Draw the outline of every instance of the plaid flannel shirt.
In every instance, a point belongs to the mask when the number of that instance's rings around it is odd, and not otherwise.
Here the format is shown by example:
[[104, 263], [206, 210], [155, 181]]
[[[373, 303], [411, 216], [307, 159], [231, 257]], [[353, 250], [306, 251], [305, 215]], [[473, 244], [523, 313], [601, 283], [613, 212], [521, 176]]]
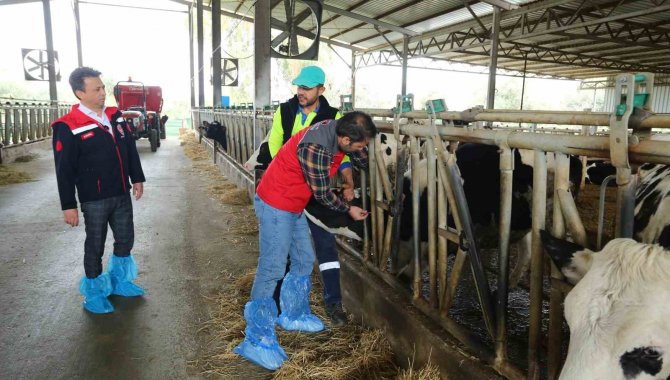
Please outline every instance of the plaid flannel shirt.
[[[330, 182], [329, 173], [333, 155], [329, 150], [320, 145], [311, 143], [305, 143], [298, 146], [297, 155], [306, 181], [313, 193], [315, 199], [320, 203], [333, 210], [346, 213], [349, 209], [349, 205], [335, 195], [330, 188]], [[348, 154], [353, 163], [363, 169], [367, 169], [367, 155], [366, 150], [349, 153]]]

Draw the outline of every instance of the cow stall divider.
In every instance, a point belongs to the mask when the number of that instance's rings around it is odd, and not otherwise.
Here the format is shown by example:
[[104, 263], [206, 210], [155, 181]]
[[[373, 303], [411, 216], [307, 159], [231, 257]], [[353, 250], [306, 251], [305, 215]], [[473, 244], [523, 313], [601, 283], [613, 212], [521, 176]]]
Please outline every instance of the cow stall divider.
[[51, 136], [51, 132], [50, 123], [64, 115], [70, 111], [71, 105], [65, 104], [61, 104], [53, 106], [46, 103], [36, 102], [13, 102], [9, 101], [4, 103], [0, 104], [0, 141], [4, 147], [19, 144], [37, 141]]
[[3, 150], [12, 149], [44, 140], [50, 138], [52, 134], [50, 124], [57, 119], [70, 111], [71, 105], [63, 103], [53, 105], [44, 102], [26, 101], [22, 102], [12, 101], [6, 101], [0, 105], [0, 163], [2, 162]]
[[[393, 246], [398, 245], [397, 212], [402, 199], [403, 160], [411, 169], [413, 239], [411, 253], [413, 260], [408, 296], [414, 305], [486, 361], [501, 375], [513, 379], [559, 378], [563, 358], [563, 300], [571, 288], [560, 272], [544, 255], [539, 231], [548, 228], [555, 237], [569, 236], [578, 243], [587, 246], [586, 233], [569, 190], [569, 155], [612, 159], [611, 132], [584, 136], [578, 130], [571, 134], [500, 128], [488, 129], [454, 126], [454, 120], [469, 126], [481, 122], [531, 123], [585, 126], [609, 126], [610, 114], [585, 112], [488, 110], [476, 108], [460, 112], [446, 112], [403, 110], [398, 101], [395, 110], [379, 109], [358, 109], [373, 116], [379, 131], [392, 135], [398, 146], [395, 167], [389, 172], [377, 140], [369, 142], [370, 171], [360, 174], [363, 206], [370, 209], [370, 219], [365, 223], [362, 249], [342, 239], [338, 240], [342, 248], [361, 260], [362, 265], [397, 290], [404, 287], [398, 278], [398, 258]], [[494, 145], [500, 148], [501, 195], [496, 292], [490, 292], [485, 272], [476, 261], [477, 243], [468, 238], [467, 205], [462, 194], [458, 194], [460, 178], [452, 148], [456, 141]], [[511, 181], [514, 170], [513, 149], [533, 150], [533, 180], [529, 303], [528, 320], [527, 367], [511, 364], [507, 356], [507, 320], [510, 210], [512, 191]], [[652, 128], [670, 128], [670, 115], [646, 115], [642, 118], [636, 108], [630, 112], [623, 152], [632, 163], [653, 163], [670, 164], [670, 142], [649, 140], [643, 132]], [[244, 143], [253, 129], [253, 122], [266, 123], [264, 130], [269, 130], [271, 115], [255, 111], [193, 109], [193, 117], [198, 126], [206, 118], [219, 120], [228, 127], [229, 156], [241, 165], [251, 155], [251, 139]], [[482, 342], [448, 314], [456, 301], [457, 288], [463, 279], [463, 270], [468, 264], [475, 277], [485, 277], [476, 281], [482, 316], [494, 345], [490, 355], [481, 350]], [[426, 191], [428, 196], [427, 291], [424, 282], [421, 250], [419, 205], [422, 181], [426, 182]], [[547, 214], [547, 152], [555, 154], [552, 215], [550, 227], [545, 225]], [[456, 244], [456, 255], [451, 266], [447, 261], [447, 241]], [[454, 227], [447, 225], [447, 212], [453, 217]], [[543, 303], [548, 298], [548, 315], [543, 314]], [[619, 197], [631, 196], [630, 192], [619, 191]], [[542, 288], [546, 278], [549, 285], [548, 293]], [[548, 318], [548, 328], [543, 332], [543, 324]], [[419, 165], [423, 158], [426, 166]]]

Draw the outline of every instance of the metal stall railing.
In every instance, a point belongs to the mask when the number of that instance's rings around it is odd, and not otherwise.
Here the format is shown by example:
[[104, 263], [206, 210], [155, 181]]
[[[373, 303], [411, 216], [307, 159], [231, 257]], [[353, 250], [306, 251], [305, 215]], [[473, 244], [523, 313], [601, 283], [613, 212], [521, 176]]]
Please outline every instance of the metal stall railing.
[[70, 111], [70, 105], [64, 104], [60, 104], [56, 106], [52, 106], [46, 103], [32, 102], [5, 102], [0, 105], [0, 141], [4, 147], [42, 140], [51, 136], [52, 132], [50, 127], [50, 123]]
[[[611, 115], [580, 112], [523, 112], [474, 109], [462, 112], [443, 112], [432, 116], [443, 121], [441, 126], [435, 127], [426, 111], [405, 112], [399, 129], [390, 120], [398, 115], [392, 111], [375, 109], [358, 109], [377, 118], [377, 124], [380, 131], [392, 134], [398, 129], [410, 143], [414, 210], [418, 206], [417, 179], [421, 175], [427, 176], [429, 198], [436, 193], [430, 189], [436, 184], [440, 193], [452, 192], [442, 179], [437, 180], [430, 178], [431, 173], [415, 173], [418, 167], [418, 155], [417, 148], [423, 139], [428, 147], [425, 157], [429, 162], [426, 166], [434, 173], [430, 162], [437, 160], [438, 166], [451, 161], [453, 157], [443, 148], [448, 141], [472, 142], [498, 146], [501, 151], [501, 211], [497, 303], [498, 307], [495, 312], [496, 328], [489, 332], [495, 346], [495, 356], [490, 363], [503, 375], [510, 378], [527, 377], [508, 363], [505, 346], [507, 338], [505, 333], [506, 295], [506, 265], [508, 246], [509, 200], [511, 196], [509, 181], [513, 169], [509, 163], [510, 149], [529, 149], [535, 151], [532, 209], [532, 241], [528, 357], [528, 378], [538, 379], [542, 371], [550, 378], [557, 378], [562, 361], [563, 297], [572, 288], [564, 282], [560, 273], [553, 265], [549, 277], [551, 281], [548, 338], [546, 351], [547, 365], [541, 369], [542, 332], [543, 270], [545, 263], [538, 230], [545, 228], [547, 163], [545, 153], [554, 152], [556, 156], [552, 232], [556, 236], [562, 237], [569, 233], [576, 242], [586, 246], [586, 235], [577, 210], [569, 192], [569, 154], [611, 159], [610, 136], [588, 136], [552, 134], [534, 133], [501, 129], [493, 130], [454, 127], [452, 122], [471, 123], [478, 121], [586, 125], [607, 126]], [[421, 274], [417, 238], [413, 247], [415, 260], [413, 288], [414, 302], [423, 309], [435, 309], [444, 327], [453, 332], [453, 325], [447, 316], [465, 262], [472, 259], [459, 249], [449, 278], [444, 278], [443, 266], [436, 272], [433, 267], [447, 254], [443, 244], [435, 246], [437, 237], [443, 237], [462, 247], [462, 228], [444, 228], [442, 221], [436, 229], [434, 220], [443, 218], [439, 215], [447, 208], [433, 204], [428, 206], [428, 291], [422, 291], [423, 279], [416, 277]], [[363, 260], [374, 265], [381, 272], [392, 272], [393, 268], [387, 261], [374, 259], [383, 255], [392, 239], [384, 239], [389, 229], [384, 224], [384, 216], [391, 202], [398, 200], [398, 194], [393, 194], [385, 167], [380, 169], [379, 148], [372, 144], [370, 190], [373, 219], [368, 243], [364, 244]], [[639, 138], [635, 135], [629, 135], [626, 153], [630, 161], [670, 164], [670, 143]], [[644, 118], [631, 118], [628, 125], [637, 131], [670, 127], [670, 115], [648, 115]], [[484, 320], [490, 312], [485, 302], [481, 302]], [[619, 211], [617, 220], [633, 217]], [[437, 134], [441, 140], [435, 144], [429, 144]], [[419, 218], [414, 214], [414, 226]], [[416, 226], [413, 236], [418, 237]], [[628, 196], [633, 194], [619, 191]], [[437, 155], [431, 153], [435, 148]]]
[[254, 138], [253, 134], [254, 128], [254, 123], [259, 124], [264, 137], [270, 131], [272, 124], [272, 113], [266, 111], [247, 109], [216, 109], [204, 108], [193, 108], [191, 112], [193, 121], [192, 125], [196, 130], [199, 126], [203, 126], [203, 121], [218, 121], [226, 127], [226, 135], [228, 143], [228, 147], [226, 155], [237, 163], [243, 165], [251, 156], [254, 152], [255, 148], [253, 144]]
[[[393, 135], [401, 154], [393, 171], [385, 167], [381, 150], [373, 140], [370, 144], [370, 171], [361, 175], [363, 205], [371, 210], [370, 222], [365, 225], [362, 251], [345, 244], [344, 248], [361, 259], [362, 263], [385, 281], [396, 284], [397, 255], [393, 249], [398, 246], [397, 223], [402, 187], [398, 177], [403, 176], [401, 161], [408, 160], [411, 172], [413, 234], [411, 296], [414, 305], [436, 321], [467, 346], [481, 348], [480, 342], [448, 315], [455, 305], [457, 288], [462, 282], [464, 269], [468, 267], [473, 271], [483, 318], [493, 349], [490, 355], [482, 358], [502, 375], [512, 379], [539, 379], [541, 372], [551, 379], [558, 378], [563, 360], [563, 299], [571, 288], [554, 265], [543, 254], [539, 231], [547, 228], [547, 152], [554, 152], [555, 158], [552, 220], [549, 228], [554, 236], [563, 237], [569, 234], [579, 243], [586, 246], [586, 235], [579, 215], [569, 191], [569, 155], [611, 159], [613, 154], [608, 133], [596, 135], [562, 134], [550, 129], [546, 132], [502, 128], [493, 130], [468, 127], [479, 122], [530, 123], [606, 127], [610, 125], [610, 114], [585, 112], [485, 110], [476, 108], [460, 112], [433, 112], [405, 110], [396, 106], [396, 110], [358, 109], [373, 116], [379, 131]], [[527, 355], [527, 372], [512, 364], [508, 358], [507, 314], [508, 310], [507, 290], [511, 180], [513, 174], [512, 149], [534, 150], [532, 209], [532, 241], [531, 250]], [[459, 189], [460, 180], [452, 149], [457, 141], [499, 146], [501, 153], [501, 211], [499, 223], [499, 253], [496, 271], [497, 299], [491, 291], [476, 250], [468, 236], [467, 208]], [[193, 109], [194, 125], [201, 125], [202, 120], [218, 120], [228, 127], [229, 156], [242, 165], [253, 152], [251, 134], [254, 122], [261, 123], [264, 133], [270, 130], [272, 114], [247, 110], [227, 110]], [[630, 162], [670, 164], [670, 142], [639, 138], [634, 134], [628, 136], [625, 152]], [[419, 195], [424, 182], [428, 196], [427, 279], [424, 279], [419, 234]], [[628, 118], [628, 127], [638, 132], [658, 128], [670, 128], [670, 115], [638, 115], [634, 113]], [[458, 248], [449, 272], [447, 260], [447, 241], [454, 243]], [[455, 227], [447, 226], [447, 212], [454, 217]], [[548, 316], [543, 315], [543, 304], [548, 297]], [[631, 196], [630, 192], [619, 191], [620, 196]], [[548, 320], [547, 332], [543, 332], [543, 323]], [[618, 220], [628, 218], [619, 211]], [[548, 277], [549, 291], [543, 288]], [[551, 264], [550, 274], [543, 272]], [[463, 126], [456, 128], [454, 120]]]

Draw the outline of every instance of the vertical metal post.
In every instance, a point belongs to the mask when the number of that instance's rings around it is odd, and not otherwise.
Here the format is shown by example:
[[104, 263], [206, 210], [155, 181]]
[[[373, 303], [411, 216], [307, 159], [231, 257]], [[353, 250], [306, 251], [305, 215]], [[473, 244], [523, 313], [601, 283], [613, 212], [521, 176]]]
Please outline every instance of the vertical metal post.
[[213, 97], [213, 107], [221, 107], [221, 51], [220, 47], [221, 43], [221, 0], [212, 0], [211, 3], [212, 31], [212, 75]]
[[77, 44], [78, 67], [83, 67], [83, 56], [82, 52], [81, 33], [80, 18], [79, 9], [79, 0], [74, 0], [73, 8], [75, 19], [76, 45]]
[[524, 99], [525, 89], [526, 74], [527, 66], [527, 55], [526, 53], [524, 60], [523, 76], [522, 83], [522, 87], [520, 103], [520, 110], [523, 110]]
[[[559, 377], [561, 366], [561, 358], [563, 314], [563, 304], [564, 296], [563, 291], [556, 285], [563, 279], [563, 275], [553, 262], [551, 262], [551, 287], [549, 316], [548, 345], [547, 359], [549, 378], [554, 379]], [[555, 157], [554, 194], [553, 208], [552, 235], [559, 238], [564, 238], [566, 234], [566, 225], [559, 199], [559, 190], [569, 188], [569, 160], [565, 154], [554, 153]]]
[[196, 7], [197, 38], [198, 76], [198, 107], [205, 107], [204, 84], [204, 54], [203, 50], [204, 44], [203, 13], [203, 0], [197, 0]]
[[487, 100], [486, 109], [493, 109], [495, 102], [496, 73], [498, 53], [499, 36], [501, 12], [500, 8], [493, 6], [493, 22], [490, 39], [491, 39], [490, 59], [489, 66], [489, 75], [487, 95]]
[[504, 144], [501, 148], [502, 152], [500, 156], [499, 168], [500, 170], [500, 200], [499, 241], [499, 256], [498, 261], [499, 267], [497, 283], [497, 295], [495, 311], [496, 313], [496, 337], [495, 342], [496, 362], [499, 366], [507, 360], [507, 351], [506, 338], [507, 332], [506, 325], [508, 293], [509, 253], [509, 245], [511, 225], [513, 182], [514, 158], [512, 149]]
[[51, 21], [50, 0], [42, 0], [45, 29], [48, 63], [49, 88], [51, 104], [56, 105], [58, 101], [57, 95], [55, 63], [53, 40], [52, 23]]
[[195, 107], [196, 103], [195, 96], [195, 87], [194, 56], [193, 29], [193, 7], [190, 5], [188, 14], [189, 34], [189, 47], [190, 69], [190, 83], [191, 107]]
[[[363, 221], [363, 261], [367, 262], [369, 260], [370, 248], [370, 232], [368, 219]], [[363, 170], [361, 170], [360, 174], [362, 206], [364, 210], [368, 210], [369, 199], [368, 198], [368, 177], [367, 173]], [[372, 192], [369, 193], [372, 194]]]
[[634, 211], [635, 203], [636, 177], [631, 174], [631, 168], [616, 168], [617, 194], [616, 235], [616, 237], [631, 238], [633, 237], [634, 225]]
[[[443, 310], [445, 297], [447, 288], [448, 255], [447, 248], [447, 240], [444, 234], [438, 232], [438, 266], [439, 300], [439, 305], [440, 310]], [[438, 225], [438, 231], [442, 232], [448, 230], [447, 220], [447, 216], [449, 212], [445, 187], [443, 185], [442, 172], [438, 171], [437, 185], [438, 191], [437, 203], [438, 217], [437, 221]], [[443, 156], [439, 154], [437, 160], [442, 160]], [[442, 122], [446, 124], [446, 120]]]
[[426, 190], [427, 194], [428, 230], [428, 253], [429, 275], [429, 300], [430, 304], [433, 308], [437, 308], [439, 304], [437, 289], [437, 267], [436, 238], [437, 214], [436, 173], [436, 155], [432, 138], [425, 141], [427, 153], [427, 186]]
[[351, 56], [351, 96], [352, 108], [356, 107], [355, 106], [356, 88], [356, 58], [355, 53], [352, 49]]
[[532, 234], [530, 282], [529, 338], [528, 351], [528, 379], [538, 379], [540, 374], [539, 361], [539, 351], [541, 343], [541, 334], [543, 270], [543, 249], [539, 231], [545, 228], [546, 211], [547, 173], [547, 161], [545, 152], [535, 149], [534, 154], [533, 183], [532, 208]]
[[413, 299], [419, 299], [421, 295], [421, 274], [420, 235], [419, 220], [420, 196], [421, 190], [419, 178], [420, 177], [419, 168], [419, 163], [420, 159], [419, 154], [418, 139], [414, 136], [410, 136], [410, 143], [411, 175], [412, 199], [412, 223], [413, 243], [412, 248], [414, 261], [413, 276]]
[[628, 157], [628, 147], [629, 137], [628, 132], [629, 120], [634, 108], [635, 81], [636, 75], [632, 73], [620, 74], [616, 77], [614, 111], [610, 115], [610, 154], [613, 166], [617, 169], [616, 179], [618, 187], [617, 196], [616, 237], [632, 237], [633, 231], [634, 186], [635, 182], [631, 174], [631, 169]]
[[12, 111], [11, 107], [8, 102], [6, 107], [4, 105], [4, 114], [5, 118], [4, 123], [4, 135], [2, 138], [2, 145], [8, 145], [11, 143], [12, 129], [11, 130], [12, 122]]
[[377, 233], [376, 227], [378, 223], [377, 206], [378, 197], [377, 196], [377, 190], [378, 184], [376, 176], [377, 169], [376, 168], [376, 157], [374, 153], [376, 150], [376, 139], [371, 139], [369, 145], [369, 171], [368, 171], [370, 179], [370, 202], [371, 220], [370, 224], [371, 228], [370, 235], [371, 240], [369, 254], [371, 256], [375, 255], [374, 265], [376, 262], [376, 258], [378, 254]]
[[407, 94], [407, 68], [408, 52], [409, 36], [405, 35], [403, 38], [402, 64], [402, 76], [401, 93], [403, 96]]
[[[270, 54], [271, 50], [270, 18], [271, 14], [271, 1], [259, 1], [255, 3], [254, 18], [254, 108], [259, 109], [271, 103], [271, 58]], [[254, 121], [254, 148], [259, 146], [263, 136], [256, 118]]]

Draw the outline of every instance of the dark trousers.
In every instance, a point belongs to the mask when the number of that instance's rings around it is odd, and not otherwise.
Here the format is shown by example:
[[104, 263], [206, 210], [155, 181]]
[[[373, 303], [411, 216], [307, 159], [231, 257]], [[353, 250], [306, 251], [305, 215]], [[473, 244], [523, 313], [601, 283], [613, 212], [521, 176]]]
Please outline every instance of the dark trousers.
[[129, 256], [134, 244], [134, 231], [132, 201], [129, 194], [124, 195], [108, 198], [96, 201], [82, 203], [81, 208], [85, 223], [86, 238], [84, 249], [84, 267], [87, 278], [95, 278], [102, 273], [102, 260], [107, 233], [107, 225], [111, 227], [114, 239], [114, 255], [121, 257]]
[[[338, 303], [342, 302], [340, 283], [340, 265], [337, 250], [336, 241], [334, 235], [325, 230], [308, 220], [308, 223], [313, 241], [317, 260], [322, 278], [324, 302], [326, 305]], [[273, 296], [279, 310], [279, 301], [280, 289], [283, 281], [279, 280]], [[290, 260], [286, 267], [286, 273], [288, 273], [290, 266]]]

